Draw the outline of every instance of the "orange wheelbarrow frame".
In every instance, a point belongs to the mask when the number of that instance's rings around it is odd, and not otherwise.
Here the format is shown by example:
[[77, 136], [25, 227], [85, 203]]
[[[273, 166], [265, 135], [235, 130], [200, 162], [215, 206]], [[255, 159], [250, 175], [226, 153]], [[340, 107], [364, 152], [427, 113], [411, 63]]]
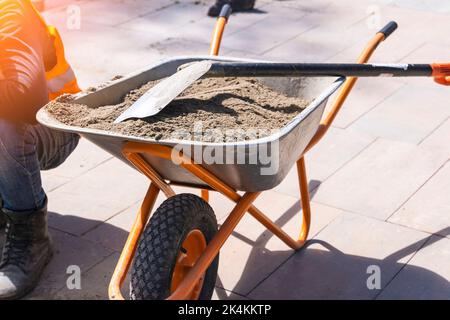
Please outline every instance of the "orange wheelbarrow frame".
[[[177, 154], [179, 165], [206, 183], [212, 190], [217, 191], [236, 203], [233, 209], [214, 237], [207, 246], [194, 265], [172, 293], [167, 299], [172, 300], [187, 299], [192, 296], [192, 292], [222, 247], [246, 212], [250, 214], [291, 248], [297, 250], [303, 247], [307, 239], [310, 227], [311, 217], [310, 201], [304, 155], [308, 151], [325, 135], [354, 85], [358, 78], [348, 77], [340, 89], [329, 111], [322, 119], [318, 129], [303, 153], [297, 161], [297, 169], [302, 209], [302, 221], [300, 233], [297, 239], [291, 237], [252, 204], [261, 192], [245, 192], [242, 196], [199, 164], [195, 163], [182, 154]], [[175, 192], [171, 187], [143, 158], [140, 154], [145, 153], [153, 156], [171, 160], [174, 156], [171, 147], [160, 145], [147, 145], [136, 142], [128, 142], [124, 146], [122, 151], [125, 157], [140, 171], [152, 181], [141, 205], [115, 269], [109, 285], [109, 298], [119, 300], [124, 299], [121, 291], [121, 287], [125, 279], [135, 253], [139, 239], [143, 232], [160, 190], [167, 197], [175, 196]], [[376, 34], [370, 41], [357, 59], [357, 63], [366, 63], [377, 47], [396, 27], [395, 23], [390, 23], [391, 30], [387, 33], [383, 31], [386, 27]], [[210, 55], [217, 55], [227, 18], [221, 16], [216, 23], [210, 50]], [[202, 188], [201, 195], [204, 200], [208, 201], [210, 191]]]

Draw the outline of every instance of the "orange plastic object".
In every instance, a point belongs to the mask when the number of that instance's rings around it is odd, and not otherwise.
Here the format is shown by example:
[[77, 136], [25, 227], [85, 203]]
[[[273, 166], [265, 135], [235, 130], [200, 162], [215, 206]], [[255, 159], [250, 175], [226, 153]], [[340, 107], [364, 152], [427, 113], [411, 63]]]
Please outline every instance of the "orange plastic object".
[[435, 82], [436, 82], [443, 85], [450, 85], [450, 63], [433, 63], [435, 64], [431, 64], [432, 70], [432, 75], [434, 78]]
[[[200, 230], [196, 229], [189, 232], [182, 244], [182, 251], [178, 255], [172, 276], [171, 289], [171, 294], [175, 291], [191, 269], [192, 269], [206, 247], [206, 240], [203, 234]], [[204, 275], [203, 273], [194, 285], [194, 288], [186, 298], [190, 300], [196, 300], [199, 298], [202, 288], [204, 280]]]

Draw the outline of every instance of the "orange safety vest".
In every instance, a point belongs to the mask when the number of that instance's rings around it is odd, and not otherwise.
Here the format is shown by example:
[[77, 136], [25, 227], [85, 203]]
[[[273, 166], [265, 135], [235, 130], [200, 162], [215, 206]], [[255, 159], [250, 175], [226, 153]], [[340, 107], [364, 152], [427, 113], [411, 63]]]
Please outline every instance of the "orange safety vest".
[[44, 19], [38, 11], [30, 1], [30, 4], [33, 8], [50, 35], [54, 40], [54, 46], [56, 54], [56, 64], [52, 69], [46, 72], [47, 90], [48, 88], [49, 99], [52, 100], [65, 93], [71, 94], [76, 93], [81, 91], [78, 85], [75, 74], [65, 57], [64, 45], [57, 29], [53, 26], [47, 25]]

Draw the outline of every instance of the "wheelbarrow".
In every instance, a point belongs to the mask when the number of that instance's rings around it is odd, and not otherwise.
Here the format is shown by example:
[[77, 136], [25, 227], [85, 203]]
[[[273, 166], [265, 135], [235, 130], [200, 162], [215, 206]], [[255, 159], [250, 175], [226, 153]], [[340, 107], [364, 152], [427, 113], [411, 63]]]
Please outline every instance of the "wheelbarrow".
[[[267, 85], [287, 94], [313, 100], [306, 108], [278, 132], [262, 138], [245, 141], [219, 143], [179, 140], [156, 140], [93, 129], [70, 126], [57, 121], [43, 108], [36, 114], [39, 123], [54, 129], [77, 133], [144, 174], [151, 182], [138, 212], [121, 254], [109, 285], [109, 299], [123, 299], [121, 287], [131, 266], [130, 299], [211, 299], [217, 275], [219, 251], [244, 215], [248, 213], [294, 250], [300, 250], [307, 240], [311, 219], [311, 211], [304, 155], [324, 136], [357, 80], [355, 77], [322, 77], [318, 78], [269, 78], [264, 80]], [[150, 66], [146, 69], [117, 80], [94, 92], [77, 94], [72, 102], [87, 105], [93, 108], [104, 105], [119, 103], [128, 92], [139, 87], [152, 80], [160, 79], [175, 73], [178, 67], [190, 62], [204, 60], [252, 62], [256, 60], [217, 56], [228, 13], [219, 16], [213, 35], [209, 56], [186, 56], [167, 59]], [[283, 180], [294, 164], [297, 169], [302, 209], [300, 232], [297, 238], [291, 237], [252, 204], [261, 192], [274, 188]], [[202, 151], [210, 147], [221, 148], [226, 155], [243, 154], [248, 157], [261, 147], [276, 150], [277, 170], [269, 174], [261, 174], [268, 164], [259, 163], [197, 163], [191, 158], [196, 149]], [[213, 210], [208, 203], [210, 190], [219, 192], [236, 204], [219, 229]], [[358, 64], [367, 62], [374, 51], [396, 28], [396, 23], [390, 22], [370, 40], [357, 60]], [[193, 194], [176, 194], [171, 186], [178, 185], [201, 189], [200, 197]], [[167, 198], [151, 216], [156, 199], [161, 191]], [[328, 113], [323, 115], [329, 97], [339, 89], [338, 93]]]

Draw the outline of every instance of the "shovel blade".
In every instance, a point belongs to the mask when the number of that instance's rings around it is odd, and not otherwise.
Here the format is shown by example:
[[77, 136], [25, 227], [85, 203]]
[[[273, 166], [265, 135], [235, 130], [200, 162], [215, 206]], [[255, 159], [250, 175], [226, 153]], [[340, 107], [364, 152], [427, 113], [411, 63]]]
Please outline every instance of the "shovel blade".
[[163, 80], [149, 90], [120, 115], [113, 123], [119, 123], [125, 120], [133, 118], [143, 118], [152, 116], [158, 113], [187, 88], [209, 71], [213, 61], [200, 61], [189, 65], [171, 76]]

